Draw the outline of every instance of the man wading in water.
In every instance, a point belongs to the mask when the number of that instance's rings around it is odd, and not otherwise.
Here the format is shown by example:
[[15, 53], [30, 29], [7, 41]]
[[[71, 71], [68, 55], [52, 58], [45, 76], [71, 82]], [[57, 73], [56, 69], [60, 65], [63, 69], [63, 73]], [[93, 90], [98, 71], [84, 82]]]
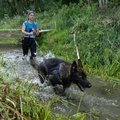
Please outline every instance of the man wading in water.
[[28, 21], [24, 21], [22, 27], [22, 33], [24, 34], [24, 38], [22, 42], [23, 57], [22, 59], [25, 60], [27, 58], [29, 49], [30, 49], [31, 55], [30, 57], [35, 60], [36, 58], [36, 48], [37, 44], [35, 39], [37, 34], [37, 37], [39, 35], [39, 31], [38, 24], [37, 22], [34, 22], [34, 12], [33, 11], [29, 11], [28, 14]]

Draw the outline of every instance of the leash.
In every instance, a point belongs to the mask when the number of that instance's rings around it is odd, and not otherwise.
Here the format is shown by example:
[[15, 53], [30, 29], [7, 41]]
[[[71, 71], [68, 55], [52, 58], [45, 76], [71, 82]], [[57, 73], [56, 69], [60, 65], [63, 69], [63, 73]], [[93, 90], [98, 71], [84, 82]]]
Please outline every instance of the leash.
[[74, 41], [76, 49], [78, 60], [80, 59], [78, 48], [76, 42], [76, 31], [75, 30], [72, 32], [74, 36]]

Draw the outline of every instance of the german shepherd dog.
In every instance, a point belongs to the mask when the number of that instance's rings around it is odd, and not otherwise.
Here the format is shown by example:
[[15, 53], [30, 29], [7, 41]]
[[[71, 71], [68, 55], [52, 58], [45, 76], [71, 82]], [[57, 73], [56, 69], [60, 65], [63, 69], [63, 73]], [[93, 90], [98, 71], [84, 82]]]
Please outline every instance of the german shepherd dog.
[[61, 59], [55, 58], [44, 59], [39, 65], [31, 58], [30, 57], [30, 62], [33, 67], [38, 71], [38, 74], [40, 78], [41, 83], [44, 83], [45, 79], [49, 80], [50, 83], [53, 87], [55, 93], [59, 94], [58, 90], [57, 89], [56, 85], [58, 85], [58, 84], [63, 86], [63, 92], [62, 90], [63, 95], [65, 93], [65, 89], [71, 86], [72, 83], [77, 85], [80, 89], [80, 90], [84, 92], [86, 88], [90, 88], [92, 86], [90, 82], [87, 80], [87, 76], [84, 70], [83, 69], [82, 63], [80, 59], [78, 59], [78, 65], [75, 60], [74, 62], [73, 60], [73, 63], [70, 63], [65, 61]]

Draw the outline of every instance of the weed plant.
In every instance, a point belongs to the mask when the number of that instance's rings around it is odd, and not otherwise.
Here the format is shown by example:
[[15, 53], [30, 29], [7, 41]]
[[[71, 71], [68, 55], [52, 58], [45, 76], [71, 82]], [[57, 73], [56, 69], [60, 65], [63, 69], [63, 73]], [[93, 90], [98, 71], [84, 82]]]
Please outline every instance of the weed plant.
[[113, 9], [114, 12], [111, 12], [111, 16], [105, 13], [105, 11], [101, 13], [96, 9], [96, 5], [90, 6], [82, 6], [78, 4], [72, 4], [68, 6], [65, 5], [59, 10], [57, 14], [53, 17], [56, 22], [56, 31], [51, 32], [46, 34], [42, 40], [41, 45], [41, 49], [44, 51], [51, 50], [55, 55], [59, 57], [63, 57], [63, 55], [65, 60], [71, 61], [74, 59], [78, 60], [77, 59], [76, 50], [74, 43], [72, 31], [76, 29], [76, 38], [77, 44], [79, 51], [80, 57], [83, 62], [85, 68], [88, 72], [90, 74], [98, 76], [105, 79], [106, 80], [115, 82], [120, 83], [120, 61], [119, 56], [120, 58], [119, 49], [120, 45], [119, 26], [119, 16], [114, 16], [119, 12]]

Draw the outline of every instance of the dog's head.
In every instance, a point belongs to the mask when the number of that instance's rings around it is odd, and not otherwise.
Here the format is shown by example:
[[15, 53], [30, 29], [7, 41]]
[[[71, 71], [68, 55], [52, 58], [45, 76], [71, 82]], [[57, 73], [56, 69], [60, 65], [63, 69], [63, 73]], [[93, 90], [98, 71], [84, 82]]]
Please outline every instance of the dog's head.
[[78, 66], [76, 62], [77, 61], [73, 61], [72, 65], [71, 66], [71, 79], [72, 83], [77, 84], [75, 85], [79, 85], [77, 86], [81, 89], [80, 90], [84, 92], [86, 88], [90, 88], [92, 86], [90, 82], [87, 80], [87, 76], [84, 70], [83, 69], [82, 63], [80, 59], [78, 61]]

